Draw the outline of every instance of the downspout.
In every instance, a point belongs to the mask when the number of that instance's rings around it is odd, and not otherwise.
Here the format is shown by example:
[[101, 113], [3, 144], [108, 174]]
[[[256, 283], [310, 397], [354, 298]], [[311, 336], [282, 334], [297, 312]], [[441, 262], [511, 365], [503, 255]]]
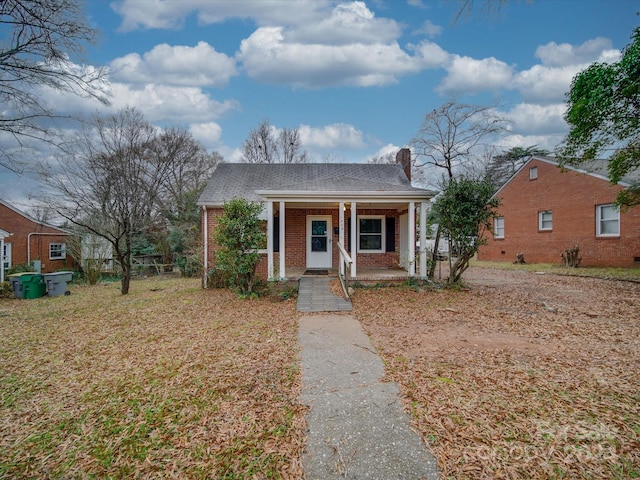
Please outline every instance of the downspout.
[[32, 232], [28, 234], [27, 241], [27, 265], [30, 265], [30, 239], [32, 235], [49, 236], [68, 236], [71, 234], [63, 233], [46, 233], [36, 232]]
[[207, 288], [207, 279], [208, 257], [208, 227], [207, 210], [206, 205], [203, 205], [203, 231], [204, 241], [203, 264], [203, 288]]

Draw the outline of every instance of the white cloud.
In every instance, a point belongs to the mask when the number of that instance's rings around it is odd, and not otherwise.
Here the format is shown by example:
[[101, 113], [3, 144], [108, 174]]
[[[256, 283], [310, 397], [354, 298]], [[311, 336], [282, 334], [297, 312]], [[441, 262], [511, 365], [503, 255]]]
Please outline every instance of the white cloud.
[[517, 74], [514, 80], [514, 85], [520, 92], [525, 102], [551, 103], [563, 101], [565, 97], [565, 93], [569, 91], [572, 79], [579, 72], [588, 66], [588, 64], [581, 65], [570, 65], [562, 67], [550, 67], [542, 65], [535, 65], [528, 70], [523, 71]]
[[416, 60], [420, 65], [421, 68], [434, 68], [443, 67], [449, 63], [452, 56], [435, 43], [428, 41], [421, 41], [418, 45], [408, 44], [408, 49], [416, 54]]
[[611, 40], [599, 37], [585, 42], [576, 46], [565, 43], [561, 44], [550, 42], [537, 48], [535, 56], [541, 60], [541, 64], [535, 65], [529, 69], [519, 72], [514, 79], [514, 85], [520, 92], [525, 102], [550, 103], [565, 101], [565, 95], [570, 89], [572, 79], [581, 71], [585, 69], [593, 62], [613, 62], [619, 60], [620, 51], [611, 48]]
[[573, 65], [589, 63], [599, 60], [601, 53], [612, 49], [612, 42], [608, 39], [600, 37], [586, 41], [580, 45], [575, 46], [567, 43], [558, 44], [554, 42], [550, 42], [537, 48], [535, 54], [536, 58], [540, 59], [543, 65], [554, 67], [562, 67], [568, 65]]
[[173, 85], [225, 87], [230, 77], [236, 75], [235, 61], [224, 54], [217, 51], [206, 42], [201, 41], [195, 47], [183, 46], [171, 46], [167, 44], [156, 45], [153, 49], [145, 53], [141, 56], [137, 53], [133, 53], [114, 59], [110, 65], [112, 78], [117, 81], [132, 83], [161, 83]]
[[217, 146], [220, 144], [222, 133], [222, 129], [219, 124], [212, 122], [205, 122], [207, 123], [191, 124], [189, 130], [193, 137], [205, 146], [208, 150]]
[[157, 121], [170, 120], [175, 123], [189, 123], [208, 122], [218, 118], [230, 110], [239, 108], [236, 101], [230, 100], [220, 102], [213, 99], [199, 88], [189, 87], [176, 87], [151, 84], [147, 84], [140, 88], [134, 88], [127, 84], [114, 83], [112, 87], [114, 92], [113, 106], [118, 109], [127, 106], [138, 107], [149, 121]]
[[564, 134], [557, 133], [559, 134], [547, 135], [529, 135], [515, 134], [504, 137], [501, 141], [500, 148], [502, 150], [507, 150], [514, 147], [519, 147], [526, 148], [534, 145], [541, 149], [549, 151], [552, 156], [556, 146], [560, 144], [564, 137]]
[[242, 1], [216, 0], [188, 0], [174, 1], [152, 0], [122, 0], [113, 2], [110, 7], [122, 17], [121, 31], [150, 28], [167, 29], [180, 29], [184, 24], [185, 18], [195, 12], [200, 23], [205, 24], [218, 23], [233, 18], [252, 19], [259, 25], [267, 25], [285, 21], [290, 24], [310, 24], [326, 15], [326, 12], [331, 5], [331, 0], [296, 0], [295, 8], [291, 8], [291, 0], [261, 0], [251, 2], [251, 8], [247, 8], [247, 3]]
[[364, 146], [363, 136], [362, 132], [350, 125], [337, 123], [318, 128], [306, 125], [302, 125], [298, 128], [301, 142], [304, 147], [310, 148], [331, 149], [335, 148], [352, 149], [358, 149]]
[[513, 68], [505, 63], [492, 57], [479, 60], [465, 56], [453, 55], [450, 64], [445, 67], [447, 71], [447, 75], [437, 88], [438, 91], [447, 93], [453, 95], [462, 94], [477, 93], [485, 91], [492, 91], [502, 88], [509, 87], [513, 78]]
[[563, 117], [566, 111], [566, 105], [563, 103], [559, 103], [547, 105], [542, 105], [523, 103], [517, 105], [509, 111], [500, 113], [512, 122], [512, 132], [526, 135], [543, 135], [559, 133], [564, 133], [569, 129]]
[[401, 28], [394, 20], [385, 18], [378, 18], [369, 10], [364, 2], [356, 1], [357, 2], [339, 4], [332, 10], [330, 14], [318, 22], [311, 23], [301, 28], [285, 30], [286, 42], [331, 45], [345, 45], [354, 43], [375, 44], [391, 42], [401, 35]]
[[443, 27], [435, 24], [429, 20], [425, 20], [420, 28], [412, 33], [419, 34], [423, 34], [430, 38], [434, 38], [440, 35], [443, 31]]
[[247, 74], [255, 80], [268, 83], [286, 83], [297, 87], [314, 88], [335, 85], [379, 86], [397, 83], [399, 76], [419, 71], [423, 60], [421, 56], [411, 57], [395, 43], [366, 45], [361, 43], [339, 46], [316, 44], [286, 43], [282, 27], [265, 27], [257, 30], [248, 38], [242, 41], [238, 58], [242, 61]]

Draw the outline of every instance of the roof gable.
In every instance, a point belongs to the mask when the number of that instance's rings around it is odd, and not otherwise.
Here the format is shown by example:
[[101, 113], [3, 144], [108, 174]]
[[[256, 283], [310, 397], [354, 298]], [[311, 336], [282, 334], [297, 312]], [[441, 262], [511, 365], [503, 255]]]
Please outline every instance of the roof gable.
[[273, 191], [285, 191], [306, 192], [318, 194], [324, 192], [352, 194], [363, 192], [397, 193], [402, 192], [410, 193], [423, 192], [430, 195], [428, 190], [412, 187], [401, 165], [392, 164], [244, 164], [220, 163], [209, 180], [198, 201], [198, 205], [221, 205], [237, 197], [252, 201], [260, 201], [264, 200], [258, 192]]
[[0, 205], [1, 205], [11, 210], [17, 214], [21, 216], [26, 220], [34, 224], [39, 225], [57, 230], [65, 234], [70, 233], [65, 230], [59, 227], [50, 224], [45, 222], [40, 221], [34, 218], [3, 200], [0, 198]]
[[[604, 159], [597, 159], [585, 163], [581, 166], [563, 165], [562, 169], [576, 172], [586, 174], [609, 183], [608, 174], [608, 160]], [[560, 165], [557, 159], [551, 157], [539, 156], [532, 156], [495, 192], [494, 197], [498, 195], [514, 178], [518, 176], [528, 168], [533, 161], [538, 161], [557, 166], [560, 173]], [[640, 170], [636, 170], [624, 176], [618, 184], [624, 187], [627, 187], [640, 180]]]

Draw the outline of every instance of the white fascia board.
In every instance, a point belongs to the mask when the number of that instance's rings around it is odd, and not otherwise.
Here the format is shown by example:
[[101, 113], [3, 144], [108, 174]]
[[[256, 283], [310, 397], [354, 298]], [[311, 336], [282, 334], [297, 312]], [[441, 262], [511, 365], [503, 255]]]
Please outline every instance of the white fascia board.
[[390, 201], [414, 201], [418, 200], [427, 201], [433, 197], [433, 192], [427, 191], [407, 191], [369, 192], [365, 191], [359, 192], [325, 191], [290, 191], [261, 190], [255, 192], [262, 197], [274, 201], [284, 200], [289, 201], [312, 201], [320, 202], [329, 200], [338, 201], [364, 201], [370, 203], [387, 203]]

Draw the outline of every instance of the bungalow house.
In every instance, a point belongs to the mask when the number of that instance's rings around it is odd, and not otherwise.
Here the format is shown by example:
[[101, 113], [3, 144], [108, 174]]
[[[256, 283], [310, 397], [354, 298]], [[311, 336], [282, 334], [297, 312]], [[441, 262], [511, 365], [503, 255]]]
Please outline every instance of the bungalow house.
[[68, 267], [72, 260], [66, 253], [66, 243], [69, 232], [33, 218], [4, 201], [0, 199], [0, 229], [9, 234], [2, 240], [2, 269], [9, 269], [20, 264], [29, 264], [33, 262], [40, 265], [40, 270], [44, 273], [52, 272]]
[[205, 275], [215, 264], [215, 246], [212, 235], [225, 203], [236, 197], [263, 204], [266, 223], [267, 247], [257, 273], [266, 279], [282, 279], [296, 277], [308, 270], [337, 270], [342, 258], [351, 257], [352, 261], [348, 272], [353, 279], [366, 269], [390, 269], [404, 267], [404, 276], [416, 276], [416, 263], [420, 277], [426, 277], [426, 255], [422, 255], [416, 262], [416, 227], [420, 225], [419, 238], [426, 239], [425, 227], [428, 204], [434, 193], [411, 185], [411, 172], [410, 151], [403, 148], [397, 155], [396, 164], [219, 164], [197, 202], [202, 209], [202, 222]]
[[618, 185], [612, 185], [607, 178], [607, 160], [597, 160], [581, 167], [566, 166], [560, 169], [557, 160], [547, 157], [533, 156], [493, 195], [501, 200], [498, 215], [494, 220], [493, 232], [489, 236], [487, 245], [479, 247], [478, 256], [479, 260], [502, 261], [514, 261], [517, 254], [523, 253], [526, 263], [562, 263], [561, 255], [567, 250], [578, 246], [582, 266], [640, 267], [640, 207], [631, 208], [627, 211], [620, 211], [614, 204], [617, 193], [637, 179], [637, 172], [624, 178]]

